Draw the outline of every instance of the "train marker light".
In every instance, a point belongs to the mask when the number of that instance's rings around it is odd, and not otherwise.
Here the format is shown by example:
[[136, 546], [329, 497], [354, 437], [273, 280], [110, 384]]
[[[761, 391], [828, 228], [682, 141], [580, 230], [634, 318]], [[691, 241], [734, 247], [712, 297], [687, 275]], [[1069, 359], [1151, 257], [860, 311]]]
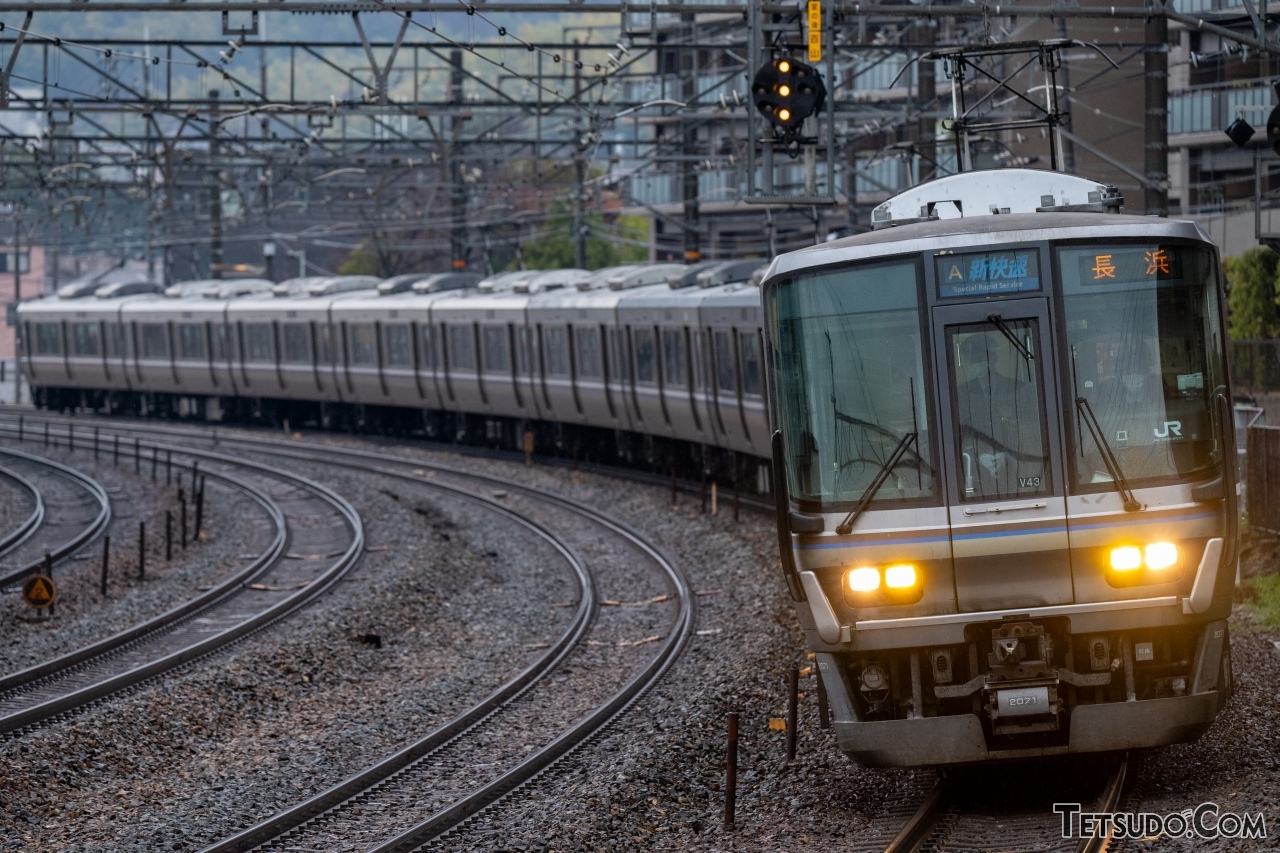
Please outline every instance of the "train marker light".
[[826, 90], [818, 71], [812, 66], [789, 59], [777, 58], [762, 66], [756, 74], [752, 84], [753, 97], [758, 110], [784, 138], [793, 138], [798, 134], [805, 119], [821, 111], [825, 102]]
[[1136, 546], [1122, 546], [1112, 550], [1110, 556], [1110, 564], [1113, 569], [1119, 571], [1130, 571], [1142, 567], [1142, 551]]
[[873, 567], [861, 567], [851, 570], [848, 574], [848, 584], [850, 589], [855, 592], [873, 592], [879, 588], [881, 579], [879, 570]]
[[1166, 542], [1149, 544], [1145, 550], [1145, 559], [1147, 567], [1154, 570], [1163, 570], [1176, 565], [1178, 558], [1178, 549], [1174, 544]]
[[917, 581], [917, 574], [915, 566], [911, 564], [895, 564], [887, 567], [884, 572], [885, 585], [892, 589], [907, 589], [915, 586]]

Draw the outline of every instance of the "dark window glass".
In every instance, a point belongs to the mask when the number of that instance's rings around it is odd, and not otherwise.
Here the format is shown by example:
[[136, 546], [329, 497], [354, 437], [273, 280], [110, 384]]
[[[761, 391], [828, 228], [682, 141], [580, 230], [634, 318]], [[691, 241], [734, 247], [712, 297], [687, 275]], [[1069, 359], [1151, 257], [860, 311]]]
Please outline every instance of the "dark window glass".
[[117, 324], [112, 324], [107, 327], [107, 354], [112, 357], [120, 357], [124, 355], [123, 336], [123, 327]]
[[600, 346], [600, 332], [598, 327], [579, 327], [574, 330], [576, 341], [578, 357], [577, 363], [579, 375], [585, 378], [599, 379], [603, 376]]
[[397, 324], [386, 326], [384, 330], [386, 362], [388, 366], [401, 367], [412, 367], [412, 353], [410, 337], [410, 326]]
[[545, 368], [548, 375], [566, 377], [570, 375], [569, 361], [566, 343], [567, 339], [565, 327], [551, 326], [543, 329], [543, 340], [545, 364]]
[[[957, 481], [961, 483], [963, 501], [982, 501], [1021, 496], [1048, 494], [1051, 488], [1044, 423], [1044, 408], [1039, 376], [1039, 359], [1027, 358], [1001, 330], [989, 322], [948, 327], [946, 338], [952, 373], [959, 446]], [[1006, 328], [1032, 356], [1039, 352], [1037, 322], [1030, 320], [1007, 320]]]
[[149, 359], [160, 359], [167, 358], [168, 353], [167, 340], [167, 329], [165, 325], [154, 323], [143, 323], [140, 328], [142, 357]]
[[636, 382], [646, 384], [654, 384], [656, 380], [655, 347], [654, 332], [650, 329], [638, 329], [633, 331], [633, 340], [636, 376]]
[[301, 323], [287, 323], [282, 326], [283, 361], [292, 364], [310, 364], [311, 358], [308, 343], [307, 326]]
[[473, 344], [472, 327], [465, 325], [452, 325], [447, 327], [448, 335], [450, 369], [455, 370], [472, 370], [476, 368]]
[[35, 323], [35, 354], [40, 355], [61, 355], [60, 332], [58, 323]]
[[436, 362], [434, 344], [433, 327], [423, 324], [420, 328], [420, 360], [422, 369], [434, 369]]
[[486, 372], [503, 373], [510, 371], [510, 363], [507, 338], [507, 329], [503, 326], [483, 326], [482, 331], [482, 346]]
[[351, 323], [347, 328], [349, 351], [352, 365], [369, 366], [377, 365], [377, 355], [374, 325], [370, 323]]
[[668, 386], [684, 388], [687, 384], [687, 364], [685, 343], [683, 331], [678, 329], [667, 329], [662, 331], [664, 380]]
[[191, 323], [178, 324], [177, 330], [178, 334], [178, 354], [180, 359], [187, 360], [205, 360], [204, 333], [203, 326]]
[[714, 335], [717, 387], [721, 391], [736, 393], [737, 389], [735, 378], [735, 359], [732, 339], [729, 332], [717, 331]]
[[752, 331], [740, 333], [740, 348], [742, 364], [743, 395], [758, 397], [762, 395], [760, 344], [758, 332]]
[[228, 347], [227, 343], [228, 331], [228, 326], [224, 323], [218, 323], [213, 325], [212, 344], [211, 350], [213, 360], [221, 362], [227, 360]]
[[247, 361], [251, 363], [271, 363], [273, 359], [271, 339], [271, 325], [264, 323], [251, 323], [244, 326], [247, 339]]
[[[1214, 391], [1226, 385], [1217, 334], [1216, 267], [1211, 252], [1184, 246], [1101, 245], [1060, 249], [1057, 257], [1062, 285], [1073, 396], [1087, 400], [1106, 443], [1110, 445], [1121, 475], [1132, 483], [1181, 478], [1216, 467], [1223, 455], [1217, 436]], [[1069, 418], [1078, 439], [1071, 443], [1076, 487], [1111, 488], [1112, 478], [1080, 405]]]
[[78, 356], [101, 356], [101, 338], [100, 327], [98, 323], [75, 323], [71, 325], [72, 337], [72, 354]]
[[335, 353], [333, 326], [327, 323], [320, 323], [315, 326], [317, 337], [316, 341], [317, 359], [321, 365], [332, 365], [336, 362]]

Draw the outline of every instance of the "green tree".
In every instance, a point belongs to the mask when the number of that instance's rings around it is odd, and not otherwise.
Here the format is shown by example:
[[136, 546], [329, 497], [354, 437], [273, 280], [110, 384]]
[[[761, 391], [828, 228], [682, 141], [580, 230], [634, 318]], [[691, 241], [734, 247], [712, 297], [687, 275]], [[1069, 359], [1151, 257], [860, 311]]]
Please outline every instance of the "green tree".
[[[587, 234], [585, 250], [585, 268], [593, 270], [620, 264], [639, 262], [648, 259], [648, 222], [642, 217], [619, 217], [611, 224], [606, 222], [603, 216], [595, 212], [589, 212], [582, 218]], [[563, 198], [552, 203], [542, 228], [536, 238], [521, 245], [525, 266], [530, 269], [547, 269], [570, 268], [575, 267], [575, 249], [573, 235], [573, 217], [569, 202]]]
[[1226, 258], [1223, 263], [1227, 285], [1228, 331], [1230, 338], [1240, 340], [1271, 338], [1280, 333], [1280, 314], [1277, 310], [1277, 268], [1280, 263], [1280, 256], [1269, 248], [1257, 247], [1236, 258]]

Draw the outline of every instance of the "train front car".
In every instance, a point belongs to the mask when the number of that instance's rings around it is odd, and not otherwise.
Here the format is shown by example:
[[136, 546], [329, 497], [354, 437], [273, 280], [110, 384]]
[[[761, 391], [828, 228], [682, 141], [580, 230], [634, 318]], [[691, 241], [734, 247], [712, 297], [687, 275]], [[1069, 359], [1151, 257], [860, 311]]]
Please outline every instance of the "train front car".
[[1195, 739], [1212, 723], [1231, 686], [1227, 626], [1235, 570], [1237, 526], [1233, 435], [1224, 349], [1222, 294], [1215, 248], [1194, 224], [1113, 213], [1119, 200], [1104, 187], [1068, 175], [1014, 171], [937, 180], [877, 208], [876, 219], [913, 221], [778, 258], [763, 285], [782, 564], [832, 705], [840, 749], [872, 766], [941, 765], [1020, 757], [1149, 747]]

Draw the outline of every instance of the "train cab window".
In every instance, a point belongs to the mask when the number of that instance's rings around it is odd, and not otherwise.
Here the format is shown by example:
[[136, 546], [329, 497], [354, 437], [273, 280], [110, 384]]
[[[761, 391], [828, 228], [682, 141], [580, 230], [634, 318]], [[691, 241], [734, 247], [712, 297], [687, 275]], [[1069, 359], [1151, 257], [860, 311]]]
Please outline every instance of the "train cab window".
[[394, 324], [384, 327], [384, 348], [387, 365], [395, 367], [411, 367], [413, 356], [411, 346], [409, 326], [401, 324]]
[[455, 370], [472, 370], [476, 369], [472, 330], [471, 325], [451, 325], [446, 327], [448, 344], [449, 366]]
[[640, 384], [654, 384], [656, 380], [656, 358], [654, 333], [652, 329], [635, 329], [633, 333], [633, 340], [636, 382]]
[[373, 323], [350, 323], [347, 328], [348, 343], [350, 358], [353, 365], [369, 366], [376, 365], [377, 361], [376, 343]]
[[191, 323], [178, 324], [177, 333], [178, 358], [185, 360], [205, 360], [204, 333], [203, 326]]
[[688, 364], [683, 331], [679, 329], [665, 329], [661, 332], [663, 348], [663, 369], [664, 381], [667, 386], [681, 388], [686, 387]]
[[140, 325], [141, 345], [141, 354], [144, 359], [162, 359], [168, 357], [167, 334], [167, 329], [164, 324], [156, 323], [144, 323]]
[[71, 328], [71, 345], [72, 354], [76, 356], [101, 356], [101, 333], [99, 324], [95, 322], [90, 323], [72, 323]]
[[570, 368], [567, 347], [567, 339], [565, 327], [560, 326], [548, 326], [543, 329], [544, 362], [547, 375], [565, 377], [570, 376]]
[[[932, 420], [925, 383], [920, 268], [914, 260], [838, 268], [795, 278], [768, 290], [766, 308], [776, 334], [770, 335], [778, 349], [768, 357], [778, 395], [778, 417], [784, 437], [786, 469], [791, 493], [804, 507], [820, 510], [851, 509], [866, 497], [871, 510], [901, 503], [936, 502], [938, 480], [933, 462]], [[880, 484], [873, 494], [866, 494], [875, 482]], [[743, 333], [740, 344], [755, 333]]]
[[735, 360], [732, 339], [729, 332], [717, 330], [714, 334], [714, 353], [716, 369], [716, 378], [717, 388], [721, 391], [732, 393], [737, 392], [735, 369]]
[[211, 348], [213, 360], [221, 362], [226, 360], [228, 356], [228, 327], [226, 323], [217, 323], [212, 326]]
[[601, 339], [599, 327], [594, 326], [587, 326], [574, 328], [578, 358], [577, 363], [579, 374], [582, 378], [597, 379], [603, 378], [603, 371], [601, 352]]
[[251, 323], [244, 326], [246, 337], [246, 360], [251, 363], [271, 363], [273, 360], [270, 323]]
[[482, 351], [485, 371], [491, 373], [505, 373], [510, 371], [510, 361], [508, 349], [507, 330], [505, 326], [482, 326]]
[[740, 352], [742, 363], [742, 379], [744, 396], [760, 397], [762, 393], [761, 370], [760, 339], [758, 333], [754, 331], [740, 332]]
[[1189, 246], [1109, 245], [1062, 247], [1056, 255], [1062, 288], [1068, 349], [1065, 370], [1075, 397], [1084, 399], [1069, 412], [1068, 422], [1077, 439], [1071, 442], [1075, 491], [1094, 491], [1114, 488], [1114, 478], [1095, 433], [1108, 445], [1119, 474], [1131, 485], [1155, 485], [1162, 481], [1210, 476], [1222, 459], [1214, 400], [1215, 391], [1227, 385], [1217, 333], [1216, 265], [1210, 252]]
[[60, 329], [57, 323], [35, 323], [34, 327], [35, 337], [35, 355], [61, 355]]
[[946, 331], [959, 446], [957, 480], [962, 486], [962, 501], [982, 501], [1047, 494], [1051, 489], [1048, 465], [1044, 404], [1036, 353], [1040, 351], [1036, 321], [1012, 319], [997, 326], [990, 322], [950, 326]]
[[293, 364], [308, 364], [312, 361], [308, 344], [307, 327], [301, 323], [285, 323], [282, 327], [283, 362]]

